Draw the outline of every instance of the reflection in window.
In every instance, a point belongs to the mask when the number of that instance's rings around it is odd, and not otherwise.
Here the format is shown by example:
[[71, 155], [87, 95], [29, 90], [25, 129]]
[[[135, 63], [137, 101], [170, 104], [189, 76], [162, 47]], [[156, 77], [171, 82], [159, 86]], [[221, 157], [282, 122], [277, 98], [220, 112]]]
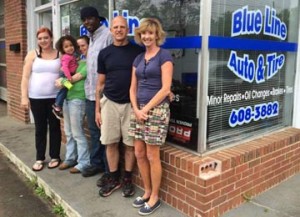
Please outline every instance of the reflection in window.
[[[92, 0], [82, 0], [75, 2], [61, 6], [61, 19], [68, 20], [70, 21], [70, 25], [68, 31], [72, 36], [76, 38], [80, 35], [80, 27], [82, 24], [82, 22], [80, 18], [80, 9], [86, 6], [92, 6], [96, 8], [101, 16], [109, 18], [108, 17], [108, 12], [109, 14], [108, 7], [108, 1], [101, 1], [100, 5], [98, 1]], [[62, 33], [64, 33], [65, 29], [64, 30], [63, 28]], [[62, 27], [64, 26], [66, 25], [62, 25]]]

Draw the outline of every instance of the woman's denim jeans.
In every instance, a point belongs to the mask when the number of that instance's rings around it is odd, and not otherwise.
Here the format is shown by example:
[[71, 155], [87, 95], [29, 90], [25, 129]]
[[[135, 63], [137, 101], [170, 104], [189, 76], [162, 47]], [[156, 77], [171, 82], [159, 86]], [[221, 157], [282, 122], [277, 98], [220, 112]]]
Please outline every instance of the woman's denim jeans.
[[65, 100], [63, 108], [64, 122], [64, 128], [67, 140], [66, 147], [66, 152], [65, 163], [69, 165], [73, 165], [78, 164], [74, 167], [81, 171], [85, 170], [86, 168], [90, 166], [90, 157], [89, 148], [86, 136], [85, 136], [83, 128], [83, 123], [85, 111], [85, 100], [75, 99], [70, 100]]

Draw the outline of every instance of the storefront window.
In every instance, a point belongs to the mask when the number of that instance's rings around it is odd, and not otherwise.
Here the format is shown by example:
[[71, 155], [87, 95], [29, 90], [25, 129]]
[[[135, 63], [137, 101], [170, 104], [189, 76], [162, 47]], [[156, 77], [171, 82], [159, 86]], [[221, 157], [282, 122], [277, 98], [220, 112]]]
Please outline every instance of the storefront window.
[[292, 125], [294, 86], [296, 67], [296, 52], [298, 33], [298, 11], [298, 1], [294, 0], [283, 1], [279, 0], [267, 1], [256, 1], [252, 3], [248, 1], [240, 1], [236, 5], [236, 1], [214, 0], [212, 4], [212, 9], [210, 47], [210, 58], [208, 102], [207, 141], [208, 149], [211, 149], [288, 126]]
[[197, 146], [198, 120], [196, 117], [197, 94], [198, 48], [185, 48], [184, 40], [190, 36], [199, 36], [200, 1], [182, 0], [150, 0], [146, 1], [140, 0], [130, 0], [126, 1], [120, 0], [114, 0], [114, 10], [117, 10], [121, 15], [128, 10], [128, 16], [140, 19], [147, 17], [154, 17], [159, 19], [162, 23], [164, 29], [167, 33], [167, 38], [177, 38], [178, 41], [169, 43], [167, 47], [171, 52], [174, 58], [174, 62], [173, 91], [175, 95], [175, 100], [171, 105], [171, 116], [168, 141], [185, 147], [191, 149], [196, 150]]
[[[245, 0], [240, 1], [212, 0], [211, 29], [209, 39], [209, 66], [207, 120], [207, 150], [232, 143], [291, 125], [293, 113], [294, 84], [296, 67], [296, 51], [298, 36], [298, 18], [298, 1], [294, 0], [282, 1], [278, 0], [258, 1], [251, 3]], [[171, 103], [171, 116], [169, 132], [167, 140], [172, 143], [197, 151], [198, 141], [198, 123], [197, 92], [199, 73], [199, 52], [201, 48], [201, 36], [199, 36], [200, 6], [200, 0], [112, 0], [112, 16], [121, 15], [127, 18], [130, 29], [129, 38], [132, 39], [134, 29], [143, 17], [157, 17], [162, 23], [164, 29], [167, 33], [167, 40], [164, 47], [170, 50], [174, 58], [174, 72], [172, 90], [175, 95], [175, 101]], [[82, 0], [60, 5], [62, 34], [70, 34], [77, 38], [82, 32], [82, 23], [80, 19], [80, 9], [88, 5], [96, 7], [101, 15], [108, 18], [110, 13], [108, 0], [99, 4], [94, 0]], [[187, 46], [187, 41], [198, 40], [197, 46]]]
[[80, 30], [82, 23], [81, 19], [80, 18], [80, 9], [86, 6], [91, 6], [96, 7], [101, 17], [102, 16], [108, 18], [109, 9], [108, 8], [108, 0], [104, 1], [101, 1], [101, 4], [99, 4], [99, 1], [91, 0], [83, 0], [75, 2], [68, 4], [62, 5], [60, 9], [61, 11], [61, 19], [62, 35], [70, 34], [75, 38], [79, 36], [80, 34]]
[[[171, 105], [171, 117], [168, 141], [195, 150], [197, 149], [198, 131], [198, 119], [196, 115], [197, 105], [197, 89], [198, 67], [198, 58], [201, 41], [199, 34], [200, 4], [200, 0], [141, 0], [130, 0], [126, 1], [120, 0], [114, 0], [112, 3], [112, 17], [118, 15], [122, 15], [127, 19], [130, 30], [129, 36], [132, 41], [134, 28], [138, 26], [141, 19], [147, 17], [153, 17], [157, 18], [162, 22], [164, 30], [167, 32], [167, 41], [164, 47], [170, 50], [174, 58], [174, 72], [172, 90], [175, 95], [175, 100]], [[79, 31], [82, 30], [82, 23], [80, 19], [80, 9], [85, 6], [89, 5], [97, 8], [101, 16], [109, 18], [109, 12], [108, 1], [105, 1], [100, 4], [94, 0], [84, 0], [73, 2], [69, 4], [64, 4], [60, 6], [61, 16], [62, 35], [69, 34], [75, 37], [85, 33]], [[104, 25], [109, 25], [109, 22]]]

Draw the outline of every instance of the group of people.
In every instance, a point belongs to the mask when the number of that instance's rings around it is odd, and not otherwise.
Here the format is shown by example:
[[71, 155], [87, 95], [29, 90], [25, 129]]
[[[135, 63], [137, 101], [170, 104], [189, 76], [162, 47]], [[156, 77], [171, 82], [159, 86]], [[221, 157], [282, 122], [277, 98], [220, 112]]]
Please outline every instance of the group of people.
[[[106, 19], [101, 17], [95, 7], [86, 7], [80, 10], [81, 19], [88, 32], [88, 36], [81, 36], [76, 40], [69, 36], [64, 36], [59, 39], [54, 50], [52, 32], [47, 28], [40, 28], [36, 34], [39, 48], [29, 52], [25, 58], [21, 88], [22, 93], [21, 106], [32, 111], [35, 123], [35, 133], [36, 161], [32, 168], [35, 172], [44, 169], [47, 135], [47, 130], [49, 125], [50, 159], [47, 166], [50, 170], [57, 167], [61, 170], [69, 169], [70, 173], [80, 173], [86, 177], [105, 172], [97, 182], [100, 196], [107, 197], [122, 186], [122, 194], [125, 198], [135, 195], [135, 190], [132, 180], [132, 173], [136, 160], [143, 182], [144, 194], [137, 197], [133, 202], [134, 207], [139, 208], [139, 215], [148, 215], [154, 212], [161, 204], [159, 197], [159, 191], [162, 174], [162, 168], [160, 158], [160, 146], [164, 144], [167, 134], [170, 113], [169, 108], [169, 99], [173, 70], [173, 62], [172, 57], [168, 51], [160, 47], [164, 42], [165, 34], [159, 21], [154, 18], [145, 18], [135, 30], [135, 43], [130, 42], [127, 37], [129, 31], [126, 18], [119, 16], [113, 18], [109, 29], [101, 23]], [[60, 157], [61, 138], [60, 121], [63, 117], [66, 139], [66, 154], [63, 163]], [[125, 169], [121, 180], [121, 170], [119, 166], [120, 153], [119, 144], [125, 144], [124, 151]], [[91, 145], [89, 146], [82, 126], [86, 115]], [[79, 61], [78, 50], [81, 54]]]

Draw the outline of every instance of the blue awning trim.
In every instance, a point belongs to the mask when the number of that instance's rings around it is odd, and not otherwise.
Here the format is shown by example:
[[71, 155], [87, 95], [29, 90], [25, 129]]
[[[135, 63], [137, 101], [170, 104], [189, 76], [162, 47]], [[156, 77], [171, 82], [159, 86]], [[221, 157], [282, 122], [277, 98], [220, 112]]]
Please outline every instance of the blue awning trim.
[[170, 49], [190, 49], [201, 48], [202, 42], [201, 44], [202, 38], [201, 36], [188, 36], [186, 37], [181, 37], [171, 38], [167, 38], [165, 42], [162, 46], [163, 48]]
[[268, 51], [272, 51], [293, 52], [297, 52], [298, 43], [284, 42], [275, 41], [261, 40], [251, 39], [237, 38], [225, 37], [213, 36], [209, 36], [209, 49], [220, 49], [241, 50], [249, 50]]

